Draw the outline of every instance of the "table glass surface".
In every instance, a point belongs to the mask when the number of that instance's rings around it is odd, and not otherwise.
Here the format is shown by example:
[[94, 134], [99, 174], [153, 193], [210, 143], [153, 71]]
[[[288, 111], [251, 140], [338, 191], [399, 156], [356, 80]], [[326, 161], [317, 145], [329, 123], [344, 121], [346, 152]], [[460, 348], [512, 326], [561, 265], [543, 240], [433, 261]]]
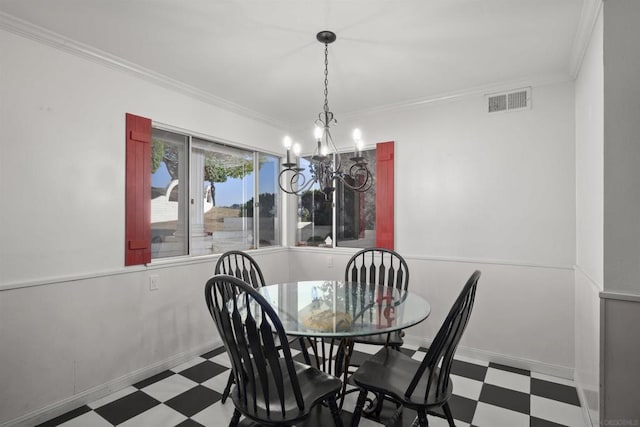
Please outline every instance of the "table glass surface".
[[291, 335], [325, 337], [353, 337], [385, 333], [410, 327], [424, 320], [430, 313], [430, 304], [417, 294], [391, 287], [330, 280], [322, 281], [302, 281], [262, 286], [259, 291], [277, 312], [287, 334]]

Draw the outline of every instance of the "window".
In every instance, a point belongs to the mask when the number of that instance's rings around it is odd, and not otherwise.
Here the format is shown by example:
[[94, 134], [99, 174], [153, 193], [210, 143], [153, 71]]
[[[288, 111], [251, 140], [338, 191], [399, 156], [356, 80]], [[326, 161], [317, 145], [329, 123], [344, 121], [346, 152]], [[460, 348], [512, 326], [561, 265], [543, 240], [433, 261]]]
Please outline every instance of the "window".
[[277, 185], [279, 159], [273, 156], [154, 127], [152, 131], [151, 202], [151, 258], [220, 253], [230, 250], [245, 250], [280, 244], [279, 210], [280, 202]]
[[[365, 192], [357, 192], [348, 188], [339, 180], [334, 192], [328, 196], [321, 192], [318, 186], [316, 185], [298, 197], [298, 221], [296, 245], [301, 246], [337, 247], [349, 247], [362, 248], [376, 246], [376, 218], [377, 194], [376, 172], [377, 168], [377, 149], [362, 151], [372, 173], [374, 182], [371, 188]], [[350, 165], [352, 153], [341, 153], [341, 164]], [[309, 158], [302, 157], [299, 164], [305, 171], [309, 171]]]

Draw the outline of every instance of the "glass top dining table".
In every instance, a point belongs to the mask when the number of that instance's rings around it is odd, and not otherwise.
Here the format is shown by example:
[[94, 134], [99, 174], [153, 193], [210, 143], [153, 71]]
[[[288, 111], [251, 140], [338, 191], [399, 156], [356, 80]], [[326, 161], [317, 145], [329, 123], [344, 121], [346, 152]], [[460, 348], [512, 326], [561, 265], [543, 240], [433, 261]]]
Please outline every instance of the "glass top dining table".
[[287, 335], [324, 338], [350, 338], [385, 333], [407, 328], [419, 323], [428, 317], [431, 309], [429, 303], [419, 295], [392, 287], [334, 280], [317, 280], [313, 281], [300, 281], [262, 286], [259, 291], [277, 312]]

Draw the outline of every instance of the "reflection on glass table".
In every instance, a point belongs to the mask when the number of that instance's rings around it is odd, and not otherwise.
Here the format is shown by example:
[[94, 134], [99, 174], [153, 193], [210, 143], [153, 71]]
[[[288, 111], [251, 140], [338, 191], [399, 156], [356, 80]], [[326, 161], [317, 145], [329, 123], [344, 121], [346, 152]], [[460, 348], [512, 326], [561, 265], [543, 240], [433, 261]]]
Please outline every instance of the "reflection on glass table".
[[392, 287], [330, 280], [326, 281], [303, 281], [271, 285], [260, 288], [260, 292], [277, 311], [287, 334], [312, 337], [343, 338], [362, 336], [390, 332], [412, 326], [424, 320], [430, 313], [430, 304], [417, 294], [399, 290]]
[[[326, 372], [338, 376], [343, 376], [343, 398], [345, 393], [349, 362], [353, 351], [353, 338], [364, 336], [391, 332], [410, 327], [426, 319], [430, 313], [430, 304], [417, 294], [387, 286], [329, 280], [321, 281], [302, 281], [264, 286], [258, 290], [276, 310], [287, 334], [307, 337], [314, 353], [316, 366]], [[305, 348], [302, 349], [306, 361], [310, 360]]]

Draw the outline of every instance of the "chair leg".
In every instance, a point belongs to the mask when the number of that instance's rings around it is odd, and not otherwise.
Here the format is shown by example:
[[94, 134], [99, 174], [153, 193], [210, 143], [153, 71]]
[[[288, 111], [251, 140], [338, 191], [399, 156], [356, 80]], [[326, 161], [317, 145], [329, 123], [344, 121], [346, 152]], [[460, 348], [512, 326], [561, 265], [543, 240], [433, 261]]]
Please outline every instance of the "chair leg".
[[342, 420], [340, 416], [340, 412], [337, 406], [336, 398], [335, 396], [331, 396], [331, 397], [327, 399], [329, 408], [333, 417], [335, 425], [338, 427], [342, 427], [343, 425]]
[[367, 391], [362, 388], [359, 393], [355, 408], [352, 417], [351, 427], [358, 427], [364, 405], [366, 399]]
[[418, 411], [418, 416], [419, 426], [422, 427], [428, 427], [428, 422], [427, 417], [426, 410], [423, 409]]
[[234, 382], [234, 380], [233, 373], [231, 372], [228, 378], [227, 384], [224, 389], [222, 398], [221, 399], [222, 404], [224, 404], [228, 397], [230, 393], [230, 390]]
[[234, 409], [234, 413], [230, 422], [229, 427], [235, 427], [239, 425], [239, 421], [241, 416], [241, 413], [237, 410], [239, 409]]
[[299, 341], [299, 342], [305, 363], [306, 364], [311, 366], [311, 362], [309, 354], [307, 349], [307, 345], [305, 342], [305, 338], [300, 336]]
[[443, 404], [443, 410], [449, 423], [449, 427], [455, 427], [455, 425], [451, 410], [448, 404], [448, 402], [445, 402], [444, 406]]
[[374, 413], [378, 419], [380, 415], [383, 407], [384, 401], [384, 394], [380, 393], [376, 393], [376, 404], [375, 408]]

